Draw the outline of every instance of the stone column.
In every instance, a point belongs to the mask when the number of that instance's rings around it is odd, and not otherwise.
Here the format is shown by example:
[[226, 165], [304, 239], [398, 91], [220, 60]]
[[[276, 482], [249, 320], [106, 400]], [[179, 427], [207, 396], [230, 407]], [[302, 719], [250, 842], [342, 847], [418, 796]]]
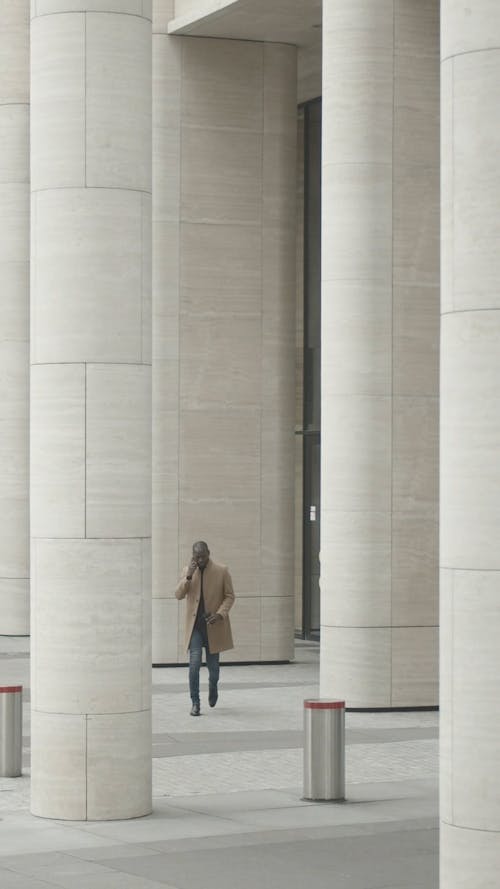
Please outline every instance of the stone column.
[[236, 647], [225, 656], [232, 660], [285, 660], [293, 656], [294, 398], [296, 76], [295, 47], [242, 41], [169, 37], [166, 30], [173, 4], [159, 3], [154, 17], [153, 226], [153, 516], [153, 662], [168, 663], [187, 660], [183, 640], [184, 607], [173, 598], [178, 575], [188, 557], [192, 540], [207, 539], [214, 559], [229, 564], [238, 601], [231, 614]]
[[25, 635], [29, 633], [29, 547], [28, 484], [29, 272], [29, 4], [24, 0], [14, 0], [1, 5], [0, 56], [0, 403], [0, 635]]
[[322, 443], [321, 544], [321, 694], [344, 697], [350, 707], [432, 706], [437, 703], [437, 430], [439, 298], [439, 5], [437, 1], [381, 0], [328, 0], [323, 7]]
[[180, 123], [182, 39], [168, 37], [168, 22], [174, 18], [174, 0], [154, 0], [153, 9], [153, 270], [152, 278], [153, 322], [153, 392], [152, 447], [153, 451], [152, 594], [153, 631], [152, 650], [153, 663], [176, 663], [178, 658], [179, 630], [179, 605], [173, 594], [179, 567], [179, 308], [180, 216], [181, 129]]
[[486, 889], [497, 884], [500, 867], [500, 780], [499, 775], [500, 685], [498, 658], [500, 631], [500, 507], [500, 218], [500, 130], [499, 107], [500, 59], [500, 8], [494, 0], [443, 0], [442, 5], [442, 250], [441, 454], [441, 889]]
[[32, 813], [60, 819], [119, 819], [151, 812], [151, 675], [150, 620], [151, 402], [150, 263], [151, 196], [151, 16], [142, 0], [116, 0], [75, 8], [71, 0], [37, 0], [32, 21], [32, 179], [31, 498], [33, 641], [32, 678]]

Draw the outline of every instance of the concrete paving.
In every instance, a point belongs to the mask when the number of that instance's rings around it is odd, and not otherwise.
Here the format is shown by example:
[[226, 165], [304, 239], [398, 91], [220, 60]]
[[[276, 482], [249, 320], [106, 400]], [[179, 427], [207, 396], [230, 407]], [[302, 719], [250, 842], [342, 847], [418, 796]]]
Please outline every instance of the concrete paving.
[[208, 708], [206, 671], [203, 667], [201, 718], [190, 718], [186, 667], [153, 669], [153, 814], [146, 818], [115, 822], [69, 822], [38, 819], [29, 814], [29, 658], [26, 639], [0, 637], [0, 685], [17, 683], [25, 685], [23, 777], [0, 780], [0, 889], [234, 889], [408, 889], [437, 889], [437, 843], [437, 713], [349, 713], [346, 717], [346, 803], [314, 803], [302, 800], [302, 736], [303, 698], [317, 696], [319, 648], [313, 643], [297, 642], [295, 663], [287, 665], [222, 666], [218, 707]]

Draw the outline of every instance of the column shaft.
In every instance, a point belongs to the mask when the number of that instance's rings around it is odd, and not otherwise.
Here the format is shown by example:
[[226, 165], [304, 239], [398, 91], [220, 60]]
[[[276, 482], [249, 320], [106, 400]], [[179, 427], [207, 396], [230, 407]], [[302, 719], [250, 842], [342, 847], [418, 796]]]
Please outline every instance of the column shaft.
[[31, 477], [32, 590], [32, 812], [41, 816], [82, 820], [113, 819], [143, 815], [151, 811], [151, 606], [150, 583], [151, 463], [151, 22], [142, 0], [74, 10], [66, 0], [37, 0], [31, 30], [32, 114]]
[[485, 889], [496, 884], [500, 870], [500, 785], [499, 774], [500, 682], [498, 664], [500, 629], [500, 560], [498, 542], [500, 531], [500, 268], [498, 207], [500, 200], [500, 128], [498, 110], [500, 71], [500, 7], [490, 0], [479, 0], [475, 4], [448, 0], [441, 4], [442, 208], [441, 473], [441, 758], [441, 889]]
[[342, 696], [353, 707], [423, 706], [437, 704], [437, 479], [439, 279], [439, 38], [437, 0], [410, 5], [402, 0], [359, 1], [329, 0], [323, 6], [322, 361], [321, 580], [321, 694]]
[[0, 635], [26, 635], [29, 631], [29, 552], [28, 473], [29, 285], [29, 3], [25, 0], [15, 0], [2, 6], [0, 40], [0, 362]]

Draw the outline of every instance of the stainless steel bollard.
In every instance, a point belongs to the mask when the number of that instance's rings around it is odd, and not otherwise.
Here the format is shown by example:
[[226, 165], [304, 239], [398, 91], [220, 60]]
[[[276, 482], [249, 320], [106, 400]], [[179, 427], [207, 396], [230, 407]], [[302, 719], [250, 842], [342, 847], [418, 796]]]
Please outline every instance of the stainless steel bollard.
[[317, 800], [343, 801], [345, 797], [345, 702], [339, 700], [309, 699], [304, 701], [304, 799]]
[[0, 686], [0, 777], [19, 777], [22, 773], [22, 686]]

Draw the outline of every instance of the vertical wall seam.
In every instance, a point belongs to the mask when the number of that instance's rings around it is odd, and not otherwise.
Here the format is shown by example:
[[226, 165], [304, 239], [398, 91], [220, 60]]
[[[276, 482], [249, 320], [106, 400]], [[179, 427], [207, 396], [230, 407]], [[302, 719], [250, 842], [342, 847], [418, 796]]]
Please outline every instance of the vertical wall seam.
[[87, 538], [87, 364], [85, 361], [84, 366], [84, 538]]
[[[179, 139], [179, 169], [178, 192], [178, 230], [177, 271], [177, 453], [176, 457], [177, 469], [177, 567], [178, 573], [181, 568], [181, 482], [180, 476], [181, 462], [180, 456], [181, 452], [181, 322], [182, 248], [182, 234], [183, 230], [182, 211], [182, 177], [183, 155], [183, 89], [185, 54], [185, 42], [181, 36], [178, 105]], [[179, 656], [179, 623], [180, 609], [178, 608], [176, 648]]]
[[145, 211], [144, 204], [144, 193], [140, 192], [140, 211], [141, 247], [140, 276], [140, 365], [144, 364], [144, 309], [143, 305], [144, 301], [144, 215]]
[[84, 14], [84, 187], [87, 188], [87, 11]]
[[30, 339], [30, 389], [31, 387], [31, 373], [32, 365], [36, 364], [37, 353], [36, 350], [37, 344], [36, 321], [36, 299], [35, 301], [36, 289], [37, 255], [37, 210], [38, 196], [36, 192], [31, 192], [30, 210], [31, 216], [31, 221], [29, 269], [29, 293], [28, 297], [29, 315], [29, 323], [28, 332]]
[[395, 89], [396, 79], [396, 60], [395, 56], [396, 40], [396, 6], [397, 0], [393, 0], [392, 66], [392, 123], [391, 146], [391, 463], [390, 522], [390, 652], [390, 706], [393, 706], [393, 648], [394, 644], [393, 623], [393, 596], [394, 592], [393, 575], [394, 547], [394, 466], [395, 462], [394, 435], [394, 421], [395, 417], [394, 400], [394, 350], [395, 346], [394, 335], [394, 217], [395, 207], [394, 194], [395, 190], [394, 169], [394, 154], [396, 115]]
[[84, 714], [85, 726], [85, 763], [84, 767], [85, 771], [85, 821], [89, 820], [88, 817], [88, 714]]
[[[139, 650], [141, 669], [141, 681], [140, 690], [141, 706], [143, 710], [146, 706], [144, 687], [145, 676], [144, 669], [144, 596], [145, 588], [144, 565], [144, 545], [143, 540], [139, 539], [138, 542], [140, 553], [140, 610], [141, 632], [140, 637]], [[152, 710], [152, 701], [150, 701], [149, 706]]]
[[29, 674], [31, 686], [31, 706], [32, 710], [36, 708], [39, 699], [38, 692], [37, 646], [37, 629], [36, 622], [37, 610], [35, 606], [35, 602], [36, 588], [34, 580], [37, 576], [37, 539], [30, 540], [30, 544], [31, 580], [28, 591], [29, 595], [30, 615], [30, 631], [31, 641], [30, 645], [31, 651]]
[[454, 812], [454, 772], [453, 768], [454, 756], [454, 738], [455, 734], [454, 719], [454, 655], [455, 633], [455, 570], [451, 569], [451, 612], [450, 621], [451, 625], [450, 654], [450, 662], [449, 669], [451, 670], [450, 683], [450, 715], [449, 713], [451, 734], [450, 743], [450, 759], [449, 763], [450, 775], [450, 798], [451, 820], [453, 825], [455, 821]]
[[452, 195], [451, 218], [451, 242], [450, 249], [451, 271], [451, 304], [453, 311], [455, 308], [455, 216], [455, 133], [454, 129], [455, 125], [455, 120], [454, 107], [455, 103], [454, 76], [455, 72], [454, 68], [455, 64], [455, 60], [452, 56], [451, 63], [451, 185]]
[[[454, 802], [454, 748], [455, 726], [454, 688], [455, 666], [454, 659], [455, 635], [455, 572], [452, 568], [451, 575], [451, 614], [450, 618], [451, 628], [450, 677], [450, 725], [451, 731], [449, 761], [451, 822], [455, 823]], [[451, 61], [451, 156], [451, 198], [452, 202], [451, 211], [451, 244], [449, 249], [451, 265], [451, 297], [452, 315], [455, 308], [455, 129], [455, 122], [454, 107], [455, 103], [454, 78], [455, 71], [454, 69], [455, 61], [452, 56]]]
[[265, 163], [265, 88], [266, 66], [266, 45], [261, 43], [261, 96], [262, 100], [261, 111], [261, 161], [260, 206], [261, 223], [260, 228], [260, 342], [261, 350], [260, 371], [261, 375], [260, 388], [260, 421], [259, 476], [259, 593], [260, 605], [259, 628], [259, 657], [262, 661], [263, 615], [263, 598], [264, 592], [262, 583], [263, 517], [263, 486], [262, 482], [263, 464], [263, 433], [264, 413], [263, 408], [266, 383], [264, 371], [264, 217], [264, 185]]

